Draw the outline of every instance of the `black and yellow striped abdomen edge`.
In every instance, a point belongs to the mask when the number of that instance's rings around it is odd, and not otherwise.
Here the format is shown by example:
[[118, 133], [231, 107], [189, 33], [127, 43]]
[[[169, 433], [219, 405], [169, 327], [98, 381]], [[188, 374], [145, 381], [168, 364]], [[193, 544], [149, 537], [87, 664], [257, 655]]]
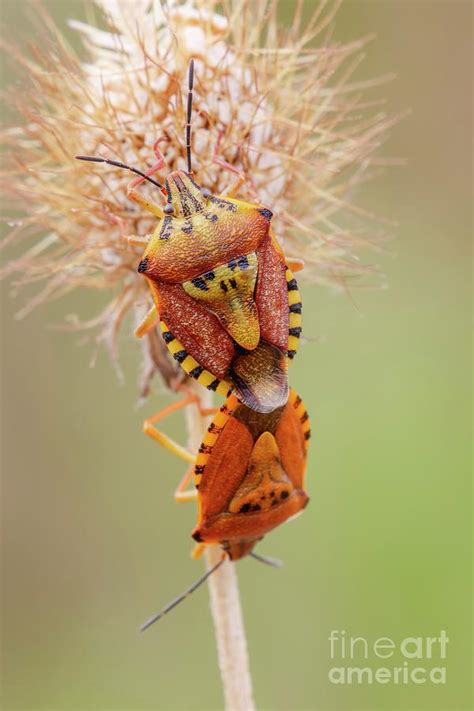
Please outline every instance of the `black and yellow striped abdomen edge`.
[[161, 319], [160, 326], [163, 338], [168, 349], [173, 358], [179, 363], [186, 373], [204, 387], [225, 397], [229, 395], [232, 387], [229, 382], [217, 378], [197, 362], [195, 358], [191, 356], [179, 340], [173, 334], [168, 328], [167, 324]]
[[299, 341], [302, 329], [302, 305], [301, 298], [297, 283], [292, 272], [287, 265], [285, 274], [288, 292], [289, 318], [289, 331], [287, 356], [291, 361], [295, 356], [299, 346]]

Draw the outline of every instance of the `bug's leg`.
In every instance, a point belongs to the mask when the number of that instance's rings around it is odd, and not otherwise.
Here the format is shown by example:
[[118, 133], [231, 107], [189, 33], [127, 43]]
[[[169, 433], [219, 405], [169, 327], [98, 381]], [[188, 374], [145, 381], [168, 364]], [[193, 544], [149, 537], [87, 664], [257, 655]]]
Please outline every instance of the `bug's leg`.
[[214, 415], [218, 412], [220, 408], [215, 407], [209, 408], [201, 408], [199, 404], [198, 403], [198, 408], [201, 416], [205, 417]]
[[193, 393], [187, 392], [185, 386], [183, 389], [186, 393], [184, 397], [180, 400], [167, 406], [143, 422], [143, 432], [179, 457], [192, 464], [195, 462], [195, 456], [168, 436], [155, 427], [156, 423], [182, 408], [193, 403], [197, 406], [201, 415], [204, 416], [217, 413], [218, 408], [201, 408], [198, 396]]
[[192, 393], [187, 393], [184, 398], [164, 408], [144, 422], [143, 429], [146, 434], [176, 455], [190, 463], [190, 464], [178, 486], [175, 491], [174, 497], [177, 502], [182, 502], [195, 501], [197, 498], [197, 489], [187, 489], [191, 478], [194, 473], [195, 456], [168, 436], [155, 427], [155, 423], [176, 411], [190, 404], [194, 403], [198, 408], [201, 415], [205, 416], [216, 412], [219, 408], [202, 408], [198, 397]]
[[[139, 204], [143, 208], [150, 212], [160, 219], [164, 217], [164, 212], [160, 206], [145, 198], [139, 193], [137, 189], [146, 179], [141, 176], [139, 176], [130, 182], [127, 188], [127, 196]], [[157, 161], [146, 173], [147, 176], [151, 176], [163, 168], [165, 162], [158, 145], [164, 138], [160, 138], [154, 143], [153, 148]]]
[[304, 260], [297, 258], [288, 257], [285, 259], [287, 267], [294, 273], [303, 270], [305, 266], [305, 264]]
[[147, 247], [152, 236], [148, 234], [142, 237], [138, 235], [128, 235], [126, 238], [129, 245], [143, 248]]
[[154, 304], [148, 311], [142, 320], [136, 328], [134, 334], [137, 338], [141, 338], [151, 331], [155, 327], [159, 321], [159, 314], [157, 309]]
[[242, 186], [245, 182], [245, 178], [243, 175], [239, 175], [226, 189], [224, 189], [222, 194], [226, 197], [230, 197], [231, 198], [235, 197]]
[[191, 558], [195, 560], [200, 559], [204, 550], [206, 544], [202, 543], [196, 543], [191, 553]]
[[181, 481], [175, 491], [174, 497], [177, 502], [184, 502], [195, 501], [197, 498], [197, 489], [186, 489], [194, 473], [194, 464], [191, 464], [186, 471]]
[[148, 211], [157, 217], [161, 219], [164, 217], [164, 212], [160, 206], [147, 199], [140, 194], [136, 189], [137, 185], [142, 182], [143, 182], [143, 178], [138, 178], [131, 181], [127, 188], [127, 196], [138, 204], [144, 209]]
[[192, 403], [198, 402], [197, 396], [189, 392], [183, 399], [169, 405], [161, 410], [151, 417], [146, 419], [143, 425], [143, 432], [149, 436], [161, 445], [182, 459], [193, 464], [196, 461], [194, 455], [167, 435], [162, 432], [155, 427], [156, 423], [174, 412]]

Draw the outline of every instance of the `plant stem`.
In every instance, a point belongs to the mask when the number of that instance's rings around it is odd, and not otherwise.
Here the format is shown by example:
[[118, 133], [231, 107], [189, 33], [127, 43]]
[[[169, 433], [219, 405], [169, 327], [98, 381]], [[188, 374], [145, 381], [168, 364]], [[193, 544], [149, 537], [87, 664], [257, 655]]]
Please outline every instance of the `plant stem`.
[[[240, 601], [237, 577], [234, 563], [227, 561], [208, 579], [210, 603], [215, 633], [219, 667], [223, 686], [226, 711], [254, 711], [255, 707], [253, 699], [246, 638]], [[209, 419], [200, 415], [198, 409], [193, 405], [186, 408], [186, 421], [190, 451], [197, 451]], [[209, 569], [220, 560], [222, 553], [218, 546], [207, 546], [205, 554], [206, 568]], [[207, 392], [203, 393], [201, 388], [193, 383], [196, 393], [200, 398], [202, 407], [211, 407], [213, 397]]]
[[[234, 563], [227, 561], [208, 580], [210, 596], [210, 604], [214, 625], [220, 671], [224, 689], [225, 707], [227, 711], [251, 711], [255, 709], [252, 692], [252, 685], [250, 673], [245, 632], [240, 601], [237, 576]], [[218, 546], [211, 546], [206, 549], [206, 564], [207, 570], [221, 559], [221, 552]]]

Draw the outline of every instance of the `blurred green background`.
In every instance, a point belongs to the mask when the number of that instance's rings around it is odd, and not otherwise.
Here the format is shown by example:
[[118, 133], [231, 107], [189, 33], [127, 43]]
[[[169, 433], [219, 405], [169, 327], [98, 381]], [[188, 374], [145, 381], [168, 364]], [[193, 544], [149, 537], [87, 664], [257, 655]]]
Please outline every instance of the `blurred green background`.
[[[239, 564], [239, 576], [258, 708], [274, 710], [373, 709], [470, 709], [471, 637], [470, 550], [470, 258], [472, 177], [471, 162], [472, 5], [468, 2], [401, 1], [367, 2], [353, 0], [341, 6], [335, 36], [342, 41], [375, 32], [360, 77], [396, 72], [397, 79], [375, 93], [387, 97], [389, 110], [412, 109], [412, 114], [395, 129], [384, 154], [408, 158], [408, 166], [391, 170], [362, 193], [360, 202], [401, 223], [397, 238], [377, 260], [388, 275], [388, 290], [354, 293], [354, 301], [321, 288], [304, 287], [306, 343], [291, 374], [292, 384], [303, 395], [313, 419], [314, 441], [307, 475], [312, 504], [298, 521], [269, 535], [259, 550], [285, 559], [285, 569], [277, 572], [248, 559]], [[103, 711], [115, 709], [210, 710], [223, 707], [207, 594], [202, 590], [145, 636], [137, 634], [137, 625], [196, 577], [203, 568], [188, 557], [194, 508], [174, 505], [171, 496], [183, 466], [141, 434], [141, 421], [166, 397], [159, 393], [140, 412], [135, 408], [137, 344], [124, 338], [121, 357], [128, 384], [121, 388], [104, 352], [93, 370], [89, 368], [90, 346], [77, 346], [77, 339], [45, 328], [71, 310], [92, 313], [91, 297], [80, 294], [70, 301], [37, 310], [26, 322], [17, 322], [7, 288], [3, 304], [3, 652], [3, 709]], [[438, 636], [442, 628], [448, 633], [447, 684], [334, 686], [328, 680], [331, 629], [374, 640], [379, 637]], [[31, 29], [20, 19], [26, 3], [5, 3], [2, 8], [4, 33], [26, 39]], [[84, 15], [80, 2], [45, 2], [59, 22]], [[283, 12], [289, 17], [294, 4], [283, 2]], [[374, 666], [394, 666], [381, 660]], [[179, 437], [179, 418], [173, 432]]]

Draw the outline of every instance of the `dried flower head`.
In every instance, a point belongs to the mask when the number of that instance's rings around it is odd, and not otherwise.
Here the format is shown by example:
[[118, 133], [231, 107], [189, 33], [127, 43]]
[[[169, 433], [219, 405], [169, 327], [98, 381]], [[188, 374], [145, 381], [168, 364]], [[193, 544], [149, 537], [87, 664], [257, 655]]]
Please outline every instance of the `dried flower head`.
[[[368, 216], [350, 202], [354, 188], [382, 162], [375, 155], [392, 121], [362, 95], [376, 81], [355, 82], [350, 78], [359, 62], [366, 38], [343, 45], [330, 42], [330, 28], [337, 7], [318, 6], [309, 21], [302, 23], [302, 3], [297, 1], [291, 26], [285, 30], [278, 27], [276, 2], [227, 0], [222, 15], [217, 0], [134, 0], [94, 0], [101, 27], [71, 20], [71, 27], [81, 35], [88, 61], [78, 58], [46, 15], [41, 16], [48, 36], [30, 58], [11, 46], [8, 51], [25, 75], [22, 90], [14, 89], [7, 98], [23, 118], [21, 126], [4, 131], [4, 140], [10, 148], [4, 188], [18, 210], [28, 213], [12, 223], [4, 244], [25, 244], [24, 251], [5, 266], [4, 273], [16, 275], [15, 286], [37, 283], [37, 293], [18, 314], [23, 317], [38, 304], [81, 287], [106, 290], [112, 297], [104, 310], [90, 322], [70, 321], [71, 328], [94, 328], [115, 355], [117, 336], [125, 316], [133, 307], [142, 315], [150, 300], [145, 281], [136, 272], [141, 250], [128, 244], [127, 235], [144, 235], [154, 230], [154, 221], [125, 196], [130, 174], [117, 169], [74, 161], [74, 154], [94, 154], [122, 161], [143, 170], [154, 164], [153, 145], [158, 139], [168, 170], [186, 167], [184, 138], [186, 70], [190, 58], [195, 57], [196, 71], [192, 144], [195, 180], [217, 193], [228, 185], [231, 166], [246, 175], [240, 197], [272, 208], [276, 232], [288, 254], [306, 259], [306, 277], [320, 282], [342, 284], [350, 277], [367, 272], [354, 257], [354, 250], [367, 245], [356, 219]], [[157, 367], [170, 384], [176, 376], [175, 366], [168, 360], [155, 333], [150, 335], [144, 348], [145, 372], [141, 390], [145, 393]]]

